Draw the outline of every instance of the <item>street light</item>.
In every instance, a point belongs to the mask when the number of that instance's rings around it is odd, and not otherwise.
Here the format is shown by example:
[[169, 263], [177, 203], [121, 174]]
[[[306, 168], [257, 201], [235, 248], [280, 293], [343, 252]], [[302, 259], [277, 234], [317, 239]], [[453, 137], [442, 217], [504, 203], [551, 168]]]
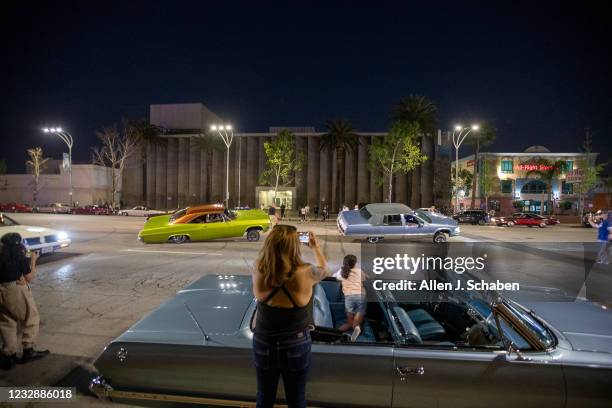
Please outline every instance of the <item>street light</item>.
[[455, 125], [454, 130], [452, 136], [452, 141], [456, 151], [455, 170], [455, 212], [459, 212], [459, 197], [456, 185], [458, 181], [458, 161], [459, 157], [458, 153], [460, 145], [464, 142], [466, 138], [472, 130], [478, 131], [480, 125], [476, 124], [473, 124], [470, 126]]
[[216, 131], [223, 141], [226, 147], [226, 175], [225, 196], [226, 208], [230, 207], [229, 206], [229, 164], [230, 156], [229, 158], [230, 149], [234, 136], [233, 130], [231, 125], [213, 125], [209, 128], [214, 132]]
[[72, 169], [72, 155], [73, 139], [69, 132], [65, 131], [60, 127], [54, 127], [50, 128], [43, 128], [43, 133], [49, 133], [57, 135], [68, 147], [69, 161], [69, 177], [70, 189], [69, 193], [70, 197], [70, 206], [73, 207], [73, 192]]

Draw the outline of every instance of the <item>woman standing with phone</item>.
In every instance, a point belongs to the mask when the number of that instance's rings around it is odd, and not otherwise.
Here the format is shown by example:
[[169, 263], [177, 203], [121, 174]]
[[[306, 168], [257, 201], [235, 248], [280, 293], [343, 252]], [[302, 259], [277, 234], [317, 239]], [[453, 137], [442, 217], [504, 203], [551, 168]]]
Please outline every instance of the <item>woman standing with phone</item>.
[[277, 225], [266, 238], [253, 272], [253, 292], [258, 302], [253, 327], [253, 344], [254, 360], [257, 376], [257, 408], [272, 407], [276, 399], [278, 383], [282, 375], [287, 403], [290, 408], [301, 408], [306, 406], [305, 391], [307, 375], [310, 365], [311, 339], [310, 335], [312, 302], [314, 285], [329, 275], [327, 264], [316, 237], [312, 232], [308, 233], [309, 238], [308, 245], [313, 251], [317, 265], [306, 263], [301, 258], [300, 241], [297, 229], [289, 225]]
[[[29, 284], [36, 277], [36, 262], [39, 255], [35, 252], [31, 252], [28, 259], [20, 234], [15, 233], [8, 233], [1, 238], [0, 257], [0, 335], [3, 341], [2, 352], [0, 358], [0, 367], [4, 369], [12, 369], [16, 363], [24, 363], [41, 358], [49, 354], [48, 350], [37, 351], [33, 349], [33, 344], [38, 335], [39, 327], [39, 315]], [[18, 346], [17, 331], [20, 325], [22, 336], [21, 342], [23, 351], [21, 359], [17, 359]]]

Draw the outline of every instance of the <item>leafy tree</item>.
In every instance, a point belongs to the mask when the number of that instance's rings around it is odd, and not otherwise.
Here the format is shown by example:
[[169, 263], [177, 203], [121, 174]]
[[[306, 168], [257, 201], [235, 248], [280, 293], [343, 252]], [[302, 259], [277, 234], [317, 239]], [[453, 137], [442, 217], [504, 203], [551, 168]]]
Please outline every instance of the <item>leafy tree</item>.
[[[479, 180], [480, 184], [480, 193], [485, 199], [485, 209], [488, 213], [488, 200], [492, 193], [496, 192], [496, 187], [498, 184], [498, 180], [496, 175], [494, 171], [494, 165], [490, 161], [486, 159], [482, 161], [480, 170], [481, 176]], [[477, 182], [474, 180], [474, 184]]]
[[474, 145], [475, 149], [474, 154], [474, 164], [475, 168], [474, 175], [474, 182], [472, 186], [471, 208], [475, 208], [476, 191], [476, 187], [478, 184], [479, 171], [482, 171], [476, 168], [480, 162], [479, 161], [479, 157], [480, 149], [489, 145], [496, 139], [496, 129], [486, 122], [480, 125], [479, 130], [473, 130], [466, 139], [467, 143]]
[[583, 172], [582, 181], [574, 184], [574, 192], [577, 193], [579, 198], [578, 205], [579, 216], [582, 218], [584, 209], [584, 201], [585, 195], [589, 193], [596, 184], [598, 175], [602, 172], [605, 166], [604, 164], [597, 164], [595, 155], [592, 152], [592, 142], [590, 132], [587, 130], [583, 144], [580, 150], [585, 154], [585, 158], [578, 161], [578, 168]]
[[423, 162], [428, 159], [427, 156], [421, 154], [419, 147], [414, 143], [418, 136], [419, 132], [419, 125], [414, 122], [410, 123], [401, 121], [397, 121], [393, 125], [386, 137], [376, 138], [369, 150], [369, 165], [372, 170], [381, 169], [383, 175], [378, 181], [381, 186], [387, 181], [388, 187], [388, 191], [387, 202], [392, 203], [393, 179], [396, 174], [402, 174], [412, 170]]
[[[435, 134], [437, 126], [437, 108], [434, 102], [421, 95], [411, 94], [409, 96], [400, 100], [392, 109], [392, 119], [396, 121], [398, 120], [410, 123], [417, 123], [421, 131], [426, 136], [425, 140], [417, 140], [416, 142], [420, 147], [423, 152], [423, 147], [420, 143], [426, 143], [433, 144], [433, 137]], [[411, 190], [412, 200], [420, 206], [421, 204], [421, 174], [420, 167], [416, 167], [412, 173]], [[426, 180], [425, 182], [433, 182], [433, 180]]]
[[459, 189], [463, 189], [465, 192], [465, 196], [469, 196], [473, 181], [473, 173], [466, 169], [462, 169], [458, 171], [458, 176], [455, 181], [454, 175], [454, 171], [452, 177], [453, 190], [458, 194]]
[[6, 174], [7, 168], [7, 167], [6, 163], [4, 159], [0, 159], [0, 175], [2, 175]]
[[[562, 160], [559, 160], [552, 162], [544, 158], [540, 158], [534, 161], [534, 163], [544, 170], [531, 170], [526, 173], [527, 177], [531, 174], [538, 174], [542, 180], [544, 180], [547, 186], [547, 206], [549, 216], [552, 212], [552, 184], [553, 180], [566, 171], [566, 162]], [[540, 213], [543, 214], [544, 205], [540, 205]]]
[[279, 186], [286, 186], [293, 182], [295, 172], [300, 171], [305, 160], [304, 152], [298, 152], [296, 148], [296, 138], [289, 130], [283, 130], [270, 142], [264, 142], [264, 148], [266, 159], [266, 167], [261, 175], [260, 180], [262, 184], [274, 187], [274, 196], [276, 199], [277, 191]]
[[41, 147], [35, 147], [27, 150], [28, 155], [30, 156], [30, 160], [27, 161], [26, 164], [31, 167], [32, 171], [33, 181], [32, 179], [33, 191], [33, 202], [36, 206], [39, 191], [41, 187], [40, 182], [40, 174], [44, 169], [49, 158], [44, 158], [43, 151]]
[[326, 124], [327, 132], [322, 135], [320, 142], [320, 149], [322, 150], [326, 148], [336, 152], [336, 160], [337, 164], [336, 169], [336, 205], [339, 207], [344, 205], [344, 188], [345, 166], [345, 152], [354, 153], [359, 144], [359, 138], [357, 133], [351, 122], [345, 119], [337, 119], [335, 120], [328, 120]]

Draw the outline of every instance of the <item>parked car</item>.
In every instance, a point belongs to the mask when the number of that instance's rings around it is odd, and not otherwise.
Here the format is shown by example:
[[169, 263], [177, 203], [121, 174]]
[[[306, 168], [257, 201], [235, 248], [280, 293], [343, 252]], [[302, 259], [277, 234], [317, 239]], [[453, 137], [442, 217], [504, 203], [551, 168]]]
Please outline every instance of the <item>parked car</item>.
[[490, 220], [488, 213], [483, 210], [479, 209], [468, 209], [470, 210], [465, 210], [458, 213], [452, 217], [459, 223], [469, 223], [474, 225], [478, 224], [479, 225], [483, 225], [487, 224]]
[[505, 226], [512, 227], [516, 225], [525, 225], [529, 227], [537, 226], [541, 228], [545, 228], [550, 222], [548, 218], [535, 214], [525, 213], [519, 212], [507, 217], [496, 217], [495, 222], [497, 226]]
[[26, 213], [31, 212], [32, 212], [32, 208], [26, 204], [22, 204], [13, 202], [13, 203], [0, 204], [0, 212]]
[[181, 243], [189, 241], [204, 241], [223, 238], [241, 237], [245, 235], [250, 242], [259, 240], [261, 232], [267, 231], [270, 227], [270, 221], [268, 215], [260, 209], [231, 211], [227, 210], [221, 205], [205, 205], [182, 209], [170, 214], [153, 216], [149, 218], [138, 235], [139, 240], [146, 243], [161, 243], [168, 242]]
[[24, 244], [28, 250], [39, 252], [42, 255], [50, 254], [70, 245], [71, 241], [66, 232], [37, 226], [22, 225], [13, 219], [0, 212], [0, 237], [8, 233], [19, 233], [24, 240]]
[[[401, 291], [376, 290], [367, 282], [367, 312], [362, 334], [355, 342], [336, 328], [345, 321], [344, 301], [339, 281], [326, 280], [313, 287], [313, 306], [312, 357], [306, 393], [309, 406], [330, 407], [533, 407], [564, 408], [568, 406], [608, 407], [612, 397], [612, 341], [612, 312], [585, 301], [517, 303], [494, 292], [462, 291], [432, 292], [427, 301], [404, 300]], [[120, 403], [143, 404], [152, 401], [230, 406], [254, 406], [256, 378], [253, 366], [251, 322], [256, 309], [251, 276], [229, 275], [208, 275], [190, 285], [108, 344], [94, 363], [99, 375], [90, 382], [90, 390], [100, 397]], [[567, 315], [584, 316], [580, 319], [566, 319]], [[509, 384], [521, 392], [508, 392]], [[284, 396], [279, 389], [279, 404]]]
[[366, 240], [371, 243], [375, 243], [384, 239], [426, 237], [432, 237], [433, 241], [437, 243], [446, 242], [448, 236], [457, 236], [461, 232], [457, 222], [450, 218], [436, 213], [427, 213], [420, 211], [415, 211], [403, 204], [391, 203], [373, 203], [365, 206], [359, 210], [344, 211], [339, 214], [337, 220], [337, 228], [341, 235]]
[[548, 225], [555, 225], [560, 224], [560, 220], [557, 219], [554, 215], [548, 216], [543, 216], [539, 214], [531, 214], [534, 216], [539, 219], [544, 220], [547, 224]]
[[55, 214], [59, 213], [64, 214], [69, 214], [72, 208], [69, 204], [55, 203], [44, 205], [39, 206], [35, 206], [32, 210], [32, 212], [39, 213], [51, 213]]
[[166, 214], [167, 212], [163, 211], [150, 209], [145, 206], [134, 206], [136, 207], [119, 210], [117, 215], [130, 216], [139, 216], [150, 217], [150, 216]]
[[76, 207], [71, 209], [71, 214], [90, 215], [110, 215], [112, 211], [108, 208], [95, 205], [86, 205], [88, 206]]

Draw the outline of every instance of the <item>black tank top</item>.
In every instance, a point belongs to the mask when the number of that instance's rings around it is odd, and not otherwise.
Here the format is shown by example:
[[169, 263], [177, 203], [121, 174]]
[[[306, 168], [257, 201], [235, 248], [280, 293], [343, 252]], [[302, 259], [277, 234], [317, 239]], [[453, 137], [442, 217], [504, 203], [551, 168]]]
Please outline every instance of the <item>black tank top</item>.
[[[258, 302], [255, 321], [254, 333], [264, 336], [276, 336], [296, 333], [307, 329], [312, 322], [311, 314], [314, 291], [307, 305], [303, 307], [298, 306], [284, 284], [275, 288], [272, 291], [263, 301]], [[278, 293], [279, 289], [283, 291], [294, 306], [291, 308], [270, 306], [266, 303]], [[289, 276], [291, 279], [292, 272]]]

